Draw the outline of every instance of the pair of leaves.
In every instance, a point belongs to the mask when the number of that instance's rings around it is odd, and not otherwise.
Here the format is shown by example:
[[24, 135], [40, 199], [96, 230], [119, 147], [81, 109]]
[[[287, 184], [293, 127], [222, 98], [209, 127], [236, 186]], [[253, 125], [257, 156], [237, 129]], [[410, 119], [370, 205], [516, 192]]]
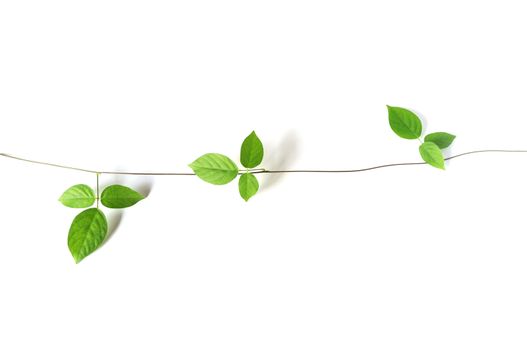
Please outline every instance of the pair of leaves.
[[[208, 153], [193, 161], [189, 166], [199, 178], [209, 183], [217, 185], [223, 185], [229, 183], [237, 177], [240, 171], [236, 163], [226, 156], [218, 153]], [[247, 171], [240, 176], [238, 185], [240, 196], [246, 201], [256, 194], [259, 188], [259, 184], [257, 178], [249, 170], [261, 164], [264, 154], [264, 149], [262, 143], [254, 131], [250, 135], [246, 137], [242, 144], [240, 154], [240, 161]]]
[[[68, 238], [68, 247], [76, 263], [78, 263], [97, 249], [102, 243], [107, 236], [108, 226], [106, 217], [100, 209], [96, 208], [91, 208], [83, 211], [75, 217], [70, 227]], [[132, 206], [144, 198], [141, 194], [125, 186], [117, 185], [111, 185], [104, 189], [100, 199], [102, 204], [109, 208], [126, 208]], [[97, 199], [95, 192], [88, 185], [80, 184], [71, 187], [65, 191], [59, 199], [65, 206], [73, 208], [87, 208], [92, 206]]]
[[[390, 126], [395, 133], [402, 138], [409, 139], [419, 139], [422, 134], [422, 123], [419, 117], [413, 112], [405, 108], [397, 107], [387, 106], [389, 115], [389, 122]], [[450, 146], [454, 140], [456, 136], [445, 132], [437, 132], [426, 135], [424, 141], [419, 148], [420, 155], [425, 162], [439, 169], [445, 169], [444, 158], [443, 154], [441, 150]]]
[[[126, 208], [132, 206], [144, 198], [144, 196], [137, 192], [125, 186], [117, 185], [112, 185], [105, 188], [102, 193], [100, 200], [103, 205], [109, 208]], [[59, 199], [60, 202], [66, 206], [72, 208], [86, 208], [92, 206], [96, 200], [96, 195], [92, 188], [83, 184], [78, 184], [66, 190]]]

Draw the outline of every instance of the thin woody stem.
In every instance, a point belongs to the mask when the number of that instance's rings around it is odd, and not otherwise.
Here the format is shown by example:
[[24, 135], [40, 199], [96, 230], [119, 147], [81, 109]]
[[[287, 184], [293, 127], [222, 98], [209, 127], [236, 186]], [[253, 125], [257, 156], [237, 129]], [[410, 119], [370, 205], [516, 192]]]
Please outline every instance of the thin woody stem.
[[97, 172], [96, 175], [96, 200], [97, 208], [99, 208], [100, 194], [99, 185], [99, 181], [100, 173]]
[[[0, 156], [25, 162], [72, 170], [82, 172], [97, 174], [97, 180], [100, 174], [129, 175], [152, 176], [194, 176], [195, 174], [191, 172], [133, 172], [111, 171], [100, 171], [46, 162], [28, 159], [3, 153], [0, 153]], [[351, 169], [297, 169], [283, 170], [251, 169], [248, 173], [259, 174], [297, 173], [352, 173], [369, 171], [383, 168], [403, 166], [423, 165], [427, 162], [405, 162], [401, 163], [390, 163], [363, 168]], [[527, 153], [527, 150], [490, 149], [484, 150], [477, 150], [466, 152], [444, 158], [449, 160], [469, 155], [483, 153]], [[240, 174], [247, 172], [243, 170], [238, 173]]]

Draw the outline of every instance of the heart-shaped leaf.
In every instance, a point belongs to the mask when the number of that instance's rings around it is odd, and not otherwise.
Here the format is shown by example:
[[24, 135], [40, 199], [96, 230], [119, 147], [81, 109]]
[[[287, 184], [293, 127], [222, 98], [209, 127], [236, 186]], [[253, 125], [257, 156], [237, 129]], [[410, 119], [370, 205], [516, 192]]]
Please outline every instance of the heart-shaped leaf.
[[84, 211], [77, 215], [73, 221], [70, 228], [68, 238], [68, 246], [73, 257], [76, 263], [78, 263], [97, 249], [104, 240], [106, 236], [108, 228], [106, 218], [102, 211], [96, 208], [92, 208]]
[[387, 106], [389, 114], [389, 122], [390, 126], [395, 133], [402, 138], [409, 139], [417, 139], [421, 136], [422, 132], [422, 124], [418, 116], [413, 112], [409, 110], [404, 108], [398, 107]]
[[259, 184], [257, 179], [253, 174], [249, 173], [245, 173], [240, 176], [239, 181], [239, 192], [242, 198], [246, 201], [248, 201], [252, 196], [256, 194], [259, 188]]
[[86, 208], [92, 206], [96, 200], [96, 196], [92, 188], [86, 185], [82, 184], [78, 184], [71, 187], [66, 190], [58, 200], [64, 205], [71, 208]]
[[101, 203], [105, 206], [109, 208], [125, 208], [130, 207], [137, 203], [145, 198], [143, 195], [128, 187], [120, 185], [112, 185], [105, 188], [101, 195]]
[[194, 171], [197, 176], [203, 180], [212, 184], [221, 185], [231, 182], [238, 174], [239, 169], [233, 161], [227, 157], [223, 155], [215, 153], [208, 153], [196, 159], [193, 163], [189, 164], [190, 168]]
[[253, 168], [259, 165], [262, 161], [264, 154], [263, 144], [262, 143], [254, 131], [243, 141], [241, 148], [240, 158], [241, 164], [245, 167], [249, 169]]
[[443, 155], [440, 149], [435, 143], [431, 142], [425, 142], [420, 146], [419, 151], [423, 160], [427, 163], [437, 168], [445, 170], [445, 168]]
[[437, 132], [429, 134], [424, 138], [425, 142], [432, 142], [436, 144], [440, 149], [444, 149], [450, 146], [456, 137], [457, 136], [444, 132]]

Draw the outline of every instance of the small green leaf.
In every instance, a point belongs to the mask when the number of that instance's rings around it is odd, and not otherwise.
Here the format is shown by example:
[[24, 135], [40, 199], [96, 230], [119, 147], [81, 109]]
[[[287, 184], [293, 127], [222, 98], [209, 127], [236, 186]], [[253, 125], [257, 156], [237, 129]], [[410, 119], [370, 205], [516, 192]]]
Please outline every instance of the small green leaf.
[[145, 198], [143, 195], [125, 186], [119, 185], [112, 185], [105, 188], [101, 195], [101, 203], [105, 206], [109, 208], [125, 208], [130, 207], [137, 203]]
[[108, 227], [106, 218], [102, 211], [96, 208], [91, 208], [82, 212], [75, 217], [70, 228], [68, 238], [68, 247], [76, 263], [78, 263], [97, 249], [104, 240], [106, 236]]
[[435, 143], [431, 142], [425, 142], [420, 146], [419, 151], [423, 160], [427, 163], [437, 168], [445, 170], [444, 162], [444, 158], [442, 153], [439, 147]]
[[209, 153], [200, 157], [193, 162], [189, 166], [195, 173], [201, 179], [212, 184], [221, 185], [231, 182], [238, 174], [238, 166], [230, 159], [223, 155], [215, 153]]
[[79, 184], [71, 187], [65, 191], [59, 199], [60, 202], [64, 205], [71, 208], [86, 208], [92, 206], [96, 200], [96, 196], [93, 190], [88, 186], [83, 184]]
[[246, 201], [247, 201], [253, 196], [256, 194], [259, 188], [259, 184], [257, 179], [253, 174], [249, 173], [245, 173], [239, 177], [239, 192], [242, 198]]
[[427, 135], [424, 140], [426, 141], [424, 142], [432, 142], [436, 144], [440, 149], [444, 149], [450, 146], [456, 137], [457, 136], [444, 132], [435, 132], [437, 133], [432, 133]]
[[398, 107], [387, 106], [389, 114], [389, 122], [390, 126], [395, 133], [402, 138], [409, 139], [417, 139], [421, 136], [422, 132], [422, 124], [419, 118], [416, 114], [411, 111], [404, 108]]
[[254, 131], [243, 141], [241, 148], [240, 158], [241, 164], [245, 167], [249, 169], [253, 168], [259, 165], [262, 161], [264, 154], [263, 144], [262, 143]]

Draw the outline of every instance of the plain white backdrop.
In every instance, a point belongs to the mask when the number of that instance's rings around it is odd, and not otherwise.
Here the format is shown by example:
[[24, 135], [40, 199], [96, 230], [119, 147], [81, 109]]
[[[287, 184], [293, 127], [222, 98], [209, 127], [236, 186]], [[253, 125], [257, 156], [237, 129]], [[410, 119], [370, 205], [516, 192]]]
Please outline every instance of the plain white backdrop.
[[[235, 183], [214, 187], [195, 178], [102, 176], [102, 184], [117, 183], [134, 186], [150, 194], [146, 200], [124, 211], [107, 210], [114, 233], [102, 248], [76, 266], [67, 248], [68, 225], [79, 211], [61, 206], [57, 199], [66, 188], [76, 183], [96, 184], [93, 175], [0, 159], [0, 349], [525, 349], [527, 345], [527, 225], [525, 218], [527, 155], [486, 155], [451, 160], [445, 172], [425, 166], [391, 168], [359, 174], [259, 176], [262, 191], [247, 203], [240, 200]], [[521, 1], [124, 1], [16, 1], [0, 2], [0, 152], [101, 170], [158, 171], [189, 171], [186, 165], [205, 152], [220, 152], [237, 160], [242, 139], [255, 129], [265, 146], [264, 168], [351, 168], [419, 159], [418, 142], [399, 139], [388, 127], [386, 104], [411, 108], [425, 116], [427, 132], [446, 131], [457, 135], [451, 154], [483, 148], [527, 148], [525, 104], [527, 73], [525, 4]]]

